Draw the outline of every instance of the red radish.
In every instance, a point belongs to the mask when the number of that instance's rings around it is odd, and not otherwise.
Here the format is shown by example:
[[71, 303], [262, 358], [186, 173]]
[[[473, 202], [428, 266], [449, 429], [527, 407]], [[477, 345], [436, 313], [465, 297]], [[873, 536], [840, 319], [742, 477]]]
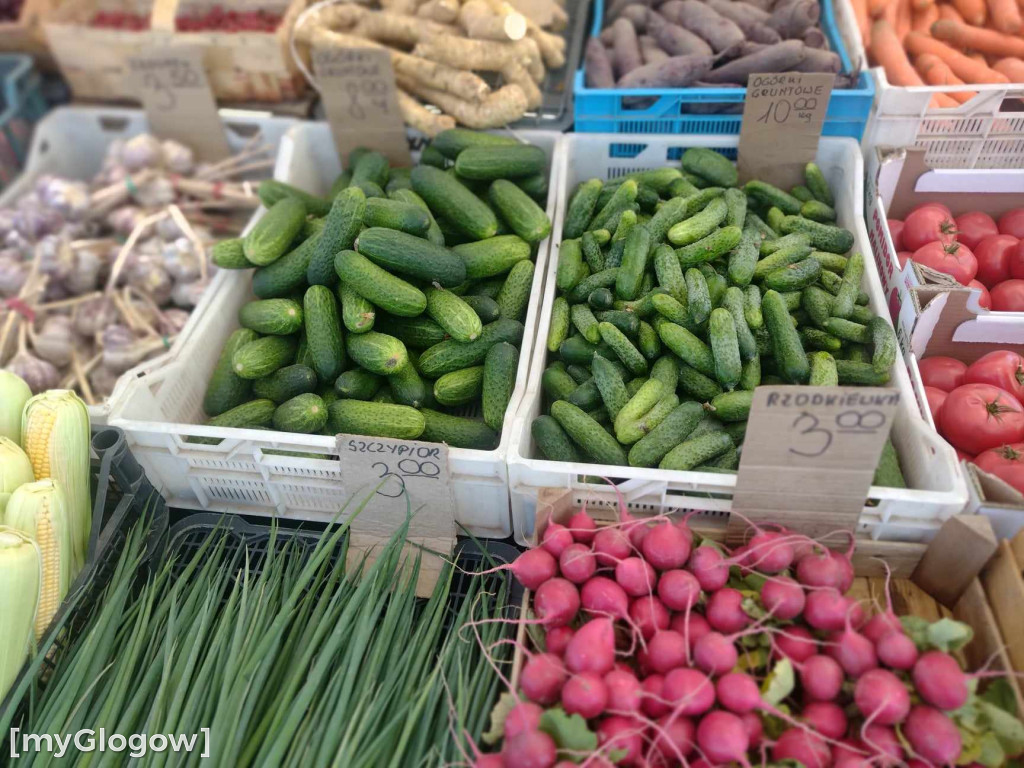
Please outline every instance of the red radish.
[[556, 558], [560, 557], [565, 548], [573, 543], [572, 533], [564, 526], [558, 523], [553, 522], [548, 524], [542, 537], [542, 548], [546, 550]]
[[506, 738], [511, 738], [523, 732], [537, 730], [544, 711], [542, 707], [531, 701], [522, 700], [509, 711], [506, 718], [504, 729]]
[[747, 765], [746, 753], [749, 748], [749, 737], [742, 720], [734, 714], [723, 711], [714, 711], [703, 717], [697, 727], [697, 742], [704, 755], [713, 762], [726, 763], [738, 762]]
[[608, 688], [601, 676], [593, 673], [582, 673], [570, 677], [563, 687], [561, 693], [561, 702], [564, 710], [570, 714], [579, 714], [585, 719], [591, 719], [598, 716], [606, 709], [608, 700]]
[[570, 671], [577, 673], [590, 672], [601, 675], [605, 674], [613, 668], [615, 663], [615, 633], [612, 619], [599, 617], [589, 621], [576, 630], [565, 651], [565, 662]]
[[680, 634], [686, 639], [688, 647], [692, 649], [696, 642], [703, 636], [712, 631], [711, 627], [703, 616], [695, 613], [690, 613], [688, 621], [685, 613], [680, 613], [673, 617], [670, 623], [670, 629]]
[[743, 564], [761, 573], [772, 574], [780, 573], [790, 567], [794, 559], [793, 537], [774, 532], [761, 532], [750, 540]]
[[673, 704], [673, 711], [678, 714], [689, 717], [702, 715], [713, 707], [715, 702], [715, 691], [714, 686], [709, 678], [697, 670], [686, 668], [676, 668], [665, 675], [663, 686], [663, 697]]
[[887, 221], [888, 228], [896, 251], [903, 251], [902, 233], [904, 226], [904, 222], [901, 220], [889, 218]]
[[575, 541], [585, 544], [590, 545], [593, 541], [597, 529], [596, 522], [587, 513], [585, 509], [581, 509], [570, 518], [568, 527]]
[[957, 240], [965, 244], [972, 249], [986, 237], [1000, 234], [994, 219], [987, 214], [979, 211], [973, 211], [961, 215], [955, 218], [955, 223], [957, 231]]
[[886, 606], [884, 611], [873, 616], [861, 628], [861, 633], [871, 641], [877, 645], [880, 639], [891, 632], [903, 633], [902, 623], [893, 610], [890, 584], [891, 572], [887, 569], [885, 586]]
[[572, 583], [562, 578], [552, 578], [542, 584], [536, 591], [534, 595], [534, 612], [544, 625], [548, 627], [556, 627], [568, 625], [575, 617], [579, 610], [581, 601], [580, 594]]
[[615, 567], [615, 579], [627, 594], [636, 597], [650, 595], [654, 589], [657, 581], [657, 576], [653, 567], [640, 557], [627, 557], [619, 562]]
[[645, 715], [651, 718], [659, 718], [671, 712], [671, 707], [663, 701], [662, 691], [664, 679], [662, 675], [656, 674], [651, 674], [644, 679], [641, 686], [642, 690], [642, 709]]
[[777, 655], [790, 659], [796, 663], [804, 662], [809, 658], [817, 653], [817, 643], [812, 634], [806, 628], [799, 626], [792, 626], [787, 628], [782, 632], [778, 632], [773, 635], [774, 644]]
[[979, 280], [975, 279], [966, 284], [968, 288], [979, 290], [978, 304], [981, 308], [991, 310], [992, 308], [992, 302], [989, 290]]
[[617, 763], [624, 765], [634, 765], [642, 758], [644, 725], [632, 718], [614, 715], [603, 719], [597, 727], [598, 742], [605, 753], [622, 750], [626, 753]]
[[934, 424], [938, 424], [939, 413], [948, 393], [935, 387], [925, 386], [924, 390], [932, 420]]
[[649, 639], [656, 631], [668, 629], [670, 620], [669, 612], [663, 604], [656, 597], [647, 596], [634, 599], [630, 604], [629, 613], [632, 622], [639, 630], [645, 640]]
[[996, 234], [983, 238], [977, 246], [971, 246], [978, 263], [977, 279], [989, 288], [1011, 277], [1010, 269], [1013, 252], [1020, 242], [1015, 236]]
[[693, 752], [696, 734], [696, 729], [692, 721], [685, 717], [670, 715], [664, 715], [657, 720], [652, 750], [659, 755], [665, 763], [672, 765], [681, 762]]
[[734, 668], [738, 660], [738, 653], [733, 640], [717, 632], [709, 632], [693, 644], [693, 659], [697, 667], [706, 673], [713, 676], [723, 674]]
[[806, 768], [828, 768], [831, 764], [831, 752], [824, 740], [802, 728], [790, 728], [782, 733], [772, 747], [771, 753], [773, 761], [780, 762], [786, 760], [794, 760], [800, 763]]
[[597, 568], [596, 558], [590, 548], [583, 544], [573, 543], [564, 550], [559, 558], [559, 568], [563, 577], [577, 585], [583, 584], [593, 576]]
[[558, 701], [563, 686], [568, 676], [561, 659], [552, 653], [535, 654], [524, 666], [521, 676], [520, 685], [524, 693], [530, 700], [543, 705], [550, 705]]
[[641, 683], [633, 673], [627, 670], [614, 669], [605, 675], [604, 681], [608, 690], [608, 698], [607, 709], [611, 712], [617, 714], [636, 714], [640, 711], [643, 694]]
[[652, 670], [661, 674], [665, 674], [687, 662], [687, 646], [684, 637], [678, 633], [671, 630], [663, 630], [655, 633], [648, 642], [647, 652], [648, 662]]
[[658, 580], [657, 587], [658, 596], [663, 604], [669, 609], [677, 611], [685, 611], [695, 605], [701, 596], [701, 587], [696, 577], [689, 571], [676, 569], [664, 572]]
[[902, 729], [903, 734], [918, 757], [936, 765], [946, 765], [953, 764], [961, 752], [962, 744], [960, 733], [956, 726], [946, 715], [934, 708], [918, 704], [912, 709]]
[[684, 525], [677, 525], [665, 520], [651, 528], [643, 539], [641, 550], [645, 559], [653, 566], [660, 570], [668, 570], [682, 567], [689, 557], [692, 544], [692, 535]]
[[799, 677], [805, 694], [811, 701], [831, 701], [837, 698], [841, 690], [844, 679], [843, 671], [838, 662], [829, 656], [821, 655], [813, 655], [806, 659], [798, 665]]
[[777, 577], [765, 581], [761, 589], [760, 595], [763, 606], [774, 618], [782, 620], [791, 620], [801, 615], [804, 609], [806, 596], [802, 587], [795, 581], [787, 577]]
[[862, 675], [858, 681], [854, 690], [854, 700], [857, 707], [866, 720], [881, 725], [894, 725], [903, 721], [910, 711], [910, 695], [904, 683], [890, 671], [882, 669], [873, 669]]
[[748, 626], [751, 620], [742, 607], [743, 595], [737, 590], [730, 588], [722, 588], [712, 594], [707, 604], [705, 615], [708, 622], [712, 628], [721, 632], [730, 633], [737, 632]]
[[716, 697], [719, 705], [732, 712], [740, 715], [752, 712], [760, 707], [762, 703], [760, 690], [756, 681], [749, 674], [738, 672], [731, 672], [720, 677], [715, 686]]
[[687, 568], [694, 574], [703, 590], [710, 592], [716, 591], [724, 587], [729, 577], [729, 569], [721, 552], [713, 546], [707, 546], [701, 545], [694, 550]]
[[807, 596], [803, 617], [812, 628], [822, 631], [836, 631], [841, 629], [845, 626], [847, 613], [849, 609], [849, 601], [836, 589], [829, 588], [811, 591]]
[[545, 635], [545, 645], [548, 652], [561, 656], [568, 644], [574, 633], [571, 627], [567, 626], [549, 628]]
[[826, 652], [840, 664], [847, 675], [853, 678], [857, 678], [878, 666], [878, 662], [874, 644], [863, 635], [853, 630], [848, 613], [845, 627], [842, 632], [834, 634], [830, 639], [831, 644], [827, 648]]
[[614, 567], [622, 560], [632, 555], [633, 548], [627, 535], [621, 528], [613, 527], [608, 527], [598, 531], [594, 538], [593, 548], [596, 555], [598, 564], [605, 567]]
[[817, 701], [806, 704], [801, 713], [802, 719], [815, 731], [832, 740], [840, 739], [846, 733], [848, 724], [847, 718], [842, 708], [838, 705], [831, 701]]
[[953, 358], [942, 356], [931, 356], [918, 361], [919, 368], [923, 384], [927, 386], [935, 387], [948, 393], [964, 383], [964, 376], [968, 368], [967, 364]]
[[877, 763], [885, 765], [901, 765], [904, 755], [904, 750], [894, 729], [890, 727], [876, 724], [867, 724], [862, 727], [862, 740], [865, 746], [873, 752]]
[[759, 748], [763, 737], [763, 724], [760, 717], [755, 713], [751, 712], [740, 715], [748, 734], [750, 746], [752, 748]]
[[898, 630], [885, 634], [875, 645], [877, 657], [883, 664], [891, 668], [901, 670], [911, 670], [918, 659], [918, 651], [915, 643], [907, 636]]
[[540, 731], [528, 731], [506, 740], [502, 752], [505, 768], [549, 768], [555, 764], [557, 757], [557, 748], [553, 739], [545, 733]]
[[628, 616], [629, 600], [623, 588], [614, 581], [605, 577], [595, 576], [584, 584], [580, 593], [583, 609], [589, 613], [609, 615], [615, 618], [624, 618]]
[[807, 587], [829, 587], [841, 590], [844, 579], [844, 569], [839, 560], [842, 556], [827, 549], [802, 557], [797, 564], [796, 577], [801, 584]]
[[533, 548], [521, 553], [512, 564], [511, 569], [519, 582], [526, 588], [532, 591], [537, 590], [543, 583], [556, 576], [558, 572], [558, 567], [553, 555], [545, 549]]
[[500, 754], [480, 754], [473, 764], [473, 768], [504, 768], [504, 760]]
[[915, 688], [925, 702], [943, 710], [951, 710], [958, 709], [966, 703], [969, 695], [968, 676], [964, 674], [955, 658], [944, 652], [933, 650], [921, 655], [913, 667], [912, 676]]

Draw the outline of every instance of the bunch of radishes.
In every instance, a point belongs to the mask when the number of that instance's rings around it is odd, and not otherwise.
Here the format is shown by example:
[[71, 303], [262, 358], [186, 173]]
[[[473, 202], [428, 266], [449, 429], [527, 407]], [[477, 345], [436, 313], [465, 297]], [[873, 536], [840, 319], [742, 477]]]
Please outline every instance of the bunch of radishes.
[[[967, 642], [969, 629], [947, 619], [938, 632], [920, 619], [906, 628], [890, 607], [868, 619], [860, 603], [844, 595], [855, 578], [849, 555], [832, 551], [804, 536], [785, 531], [756, 531], [749, 543], [730, 552], [708, 541], [698, 543], [685, 521], [624, 519], [621, 524], [599, 528], [583, 509], [564, 525], [553, 522], [544, 530], [541, 545], [520, 555], [511, 569], [533, 596], [528, 619], [534, 648], [526, 650], [518, 690], [505, 695], [493, 714], [493, 728], [505, 738], [499, 752], [477, 755], [477, 768], [568, 768], [574, 764], [701, 768], [794, 761], [808, 768], [898, 765], [951, 766], [979, 737], [951, 713], [978, 704], [970, 677], [948, 651], [958, 646], [939, 639], [954, 635]], [[1000, 742], [1003, 756], [1024, 749], [1024, 732]], [[990, 724], [999, 715], [980, 716], [987, 733], [1007, 728]]]
[[998, 221], [984, 212], [970, 211], [954, 217], [949, 208], [940, 203], [924, 203], [909, 213], [904, 220], [888, 219], [888, 224], [901, 268], [910, 260], [949, 275], [963, 285], [980, 290], [980, 306], [995, 311], [1024, 311], [1024, 208], [1013, 209], [1000, 216]]

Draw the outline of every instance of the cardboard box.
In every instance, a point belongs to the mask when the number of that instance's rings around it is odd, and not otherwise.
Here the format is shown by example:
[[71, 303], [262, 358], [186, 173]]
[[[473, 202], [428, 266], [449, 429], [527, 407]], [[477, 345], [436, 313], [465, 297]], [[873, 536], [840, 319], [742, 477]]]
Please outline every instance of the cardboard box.
[[[956, 215], [976, 209], [996, 217], [1024, 203], [1024, 170], [936, 170], [926, 167], [923, 151], [878, 147], [866, 155], [865, 213], [870, 243], [894, 325], [904, 353], [908, 353], [915, 323], [924, 304], [916, 294], [936, 288], [948, 289], [957, 285], [950, 277], [909, 262], [901, 266], [887, 224], [887, 218], [903, 219], [914, 207], [927, 202], [942, 202]], [[1009, 317], [1024, 321], [1024, 313], [988, 312], [976, 304], [979, 291], [972, 300], [973, 314], [984, 316], [985, 323]]]
[[[1024, 317], [1019, 313], [998, 313], [1007, 317], [991, 319], [992, 313], [979, 313], [975, 304], [977, 293], [960, 288], [925, 287], [918, 288], [913, 295], [915, 303], [923, 303], [911, 336], [907, 359], [908, 368], [924, 419], [935, 428], [925, 396], [917, 360], [933, 356], [948, 356], [970, 364], [991, 352], [1008, 349], [1024, 355]], [[970, 495], [965, 513], [987, 515], [998, 538], [1011, 538], [1024, 528], [1024, 495], [1001, 480], [982, 471], [972, 464], [961, 462], [959, 466], [965, 475]]]

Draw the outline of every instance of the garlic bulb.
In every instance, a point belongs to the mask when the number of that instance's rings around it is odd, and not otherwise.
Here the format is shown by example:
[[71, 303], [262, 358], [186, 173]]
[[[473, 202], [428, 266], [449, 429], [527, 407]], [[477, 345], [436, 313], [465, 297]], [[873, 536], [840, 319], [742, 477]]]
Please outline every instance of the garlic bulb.
[[176, 200], [176, 194], [173, 183], [168, 177], [159, 176], [137, 185], [133, 197], [142, 206], [148, 208], [156, 208], [168, 205]]
[[146, 294], [158, 305], [166, 303], [170, 298], [174, 284], [167, 272], [153, 259], [147, 257], [139, 260], [131, 269], [126, 271], [127, 283], [136, 289]]
[[50, 276], [51, 283], [64, 280], [71, 272], [74, 266], [74, 255], [67, 242], [59, 235], [54, 234], [46, 236], [40, 239], [37, 245], [39, 254], [39, 273]]
[[101, 273], [105, 266], [103, 251], [98, 248], [81, 248], [74, 252], [72, 268], [64, 281], [67, 288], [73, 295], [81, 295], [94, 290], [98, 287]]
[[75, 315], [74, 326], [76, 333], [86, 337], [93, 337], [103, 329], [115, 321], [117, 316], [116, 310], [111, 302], [101, 296], [78, 305]]
[[164, 163], [165, 167], [172, 172], [178, 174], [187, 174], [192, 171], [194, 164], [194, 154], [190, 148], [174, 140], [165, 140], [162, 144]]
[[111, 395], [117, 382], [120, 377], [120, 373], [111, 369], [104, 365], [99, 365], [88, 375], [90, 386], [92, 387], [94, 395], [98, 398], [105, 398]]
[[190, 317], [190, 313], [186, 310], [174, 308], [163, 310], [161, 321], [159, 324], [158, 329], [162, 335], [169, 337], [177, 335], [184, 328]]
[[196, 280], [201, 275], [199, 255], [195, 253], [192, 243], [187, 238], [181, 237], [172, 242], [164, 243], [162, 250], [162, 261], [165, 271], [177, 282], [190, 282]]
[[133, 205], [125, 205], [114, 209], [107, 215], [106, 220], [107, 225], [113, 229], [116, 233], [126, 237], [132, 232], [137, 225], [146, 215], [141, 208]]
[[139, 362], [137, 353], [132, 350], [137, 340], [135, 335], [126, 325], [114, 324], [105, 328], [102, 333], [101, 342], [103, 349], [102, 364], [117, 373], [122, 373], [131, 368]]
[[85, 183], [58, 178], [50, 178], [48, 182], [40, 188], [37, 184], [38, 193], [44, 203], [65, 218], [75, 220], [83, 218], [89, 210], [90, 202], [90, 197], [88, 189]]
[[166, 240], [172, 240], [181, 236], [184, 234], [180, 228], [176, 220], [172, 217], [168, 216], [160, 220], [156, 226], [156, 235]]
[[57, 232], [63, 222], [59, 212], [45, 207], [41, 200], [33, 193], [19, 201], [15, 222], [15, 228], [26, 240], [35, 241], [48, 234]]
[[24, 261], [18, 256], [11, 256], [9, 251], [0, 252], [0, 297], [10, 297], [15, 296], [19, 293], [27, 278], [30, 268], [29, 262]]
[[175, 285], [171, 293], [171, 299], [176, 306], [190, 309], [195, 307], [199, 302], [208, 284], [208, 283], [198, 280], [191, 282], [180, 282]]
[[60, 373], [52, 364], [27, 352], [19, 352], [8, 362], [6, 369], [19, 376], [27, 383], [34, 394], [55, 388], [60, 384]]
[[132, 172], [148, 168], [160, 167], [164, 163], [163, 151], [160, 141], [150, 134], [141, 134], [126, 141], [123, 146], [120, 153], [120, 159], [125, 168]]
[[38, 357], [58, 367], [67, 366], [71, 361], [75, 341], [71, 318], [64, 315], [52, 315], [45, 320], [41, 331], [34, 336], [33, 348]]

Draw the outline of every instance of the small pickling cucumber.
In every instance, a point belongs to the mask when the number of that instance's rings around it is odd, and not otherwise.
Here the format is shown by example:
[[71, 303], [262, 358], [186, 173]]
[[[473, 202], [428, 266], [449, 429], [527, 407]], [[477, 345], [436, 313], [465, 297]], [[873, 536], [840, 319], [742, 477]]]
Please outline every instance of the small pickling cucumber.
[[266, 266], [277, 260], [287, 252], [294, 239], [302, 231], [306, 215], [306, 207], [295, 197], [284, 197], [272, 205], [243, 238], [243, 252], [246, 259], [253, 264], [259, 266]]
[[328, 413], [323, 401], [318, 395], [310, 392], [298, 395], [279, 405], [273, 415], [272, 421], [274, 428], [281, 431], [311, 434], [320, 432], [327, 423]]
[[691, 147], [684, 152], [681, 161], [683, 171], [700, 177], [710, 184], [719, 187], [735, 187], [738, 181], [738, 174], [735, 164], [714, 150], [702, 147]]
[[615, 295], [622, 300], [632, 300], [638, 295], [642, 279], [646, 271], [651, 244], [650, 234], [645, 227], [635, 227], [626, 238], [623, 250], [622, 261], [617, 274], [615, 286]]
[[244, 255], [243, 238], [232, 238], [218, 241], [211, 250], [211, 261], [221, 269], [245, 269], [258, 266], [250, 261]]
[[418, 372], [415, 365], [416, 360], [414, 354], [410, 353], [409, 363], [396, 373], [387, 376], [387, 384], [395, 403], [418, 408], [433, 404], [431, 387]]
[[872, 356], [872, 365], [877, 373], [885, 373], [889, 371], [896, 359], [897, 343], [894, 331], [889, 323], [881, 317], [874, 317], [868, 324], [868, 328], [871, 334], [873, 351]]
[[386, 382], [383, 377], [360, 368], [354, 368], [342, 373], [334, 382], [334, 391], [342, 398], [367, 401], [372, 399]]
[[320, 230], [306, 238], [302, 243], [268, 266], [258, 268], [253, 272], [252, 289], [254, 294], [261, 299], [286, 297], [297, 291], [302, 291], [307, 284], [307, 270], [320, 239], [323, 225], [319, 224]]
[[529, 243], [516, 235], [501, 235], [487, 239], [455, 246], [451, 250], [464, 261], [467, 278], [477, 280], [506, 274], [517, 262], [530, 259], [531, 251]]
[[813, 259], [807, 258], [803, 260], [769, 272], [764, 278], [763, 285], [767, 289], [783, 292], [799, 291], [817, 282], [822, 270], [821, 264]]
[[362, 226], [367, 200], [362, 190], [357, 187], [349, 187], [341, 192], [335, 197], [330, 210], [325, 219], [325, 224], [308, 263], [306, 277], [309, 284], [333, 286], [337, 281], [337, 274], [334, 269], [334, 257], [339, 251], [351, 249]]
[[531, 436], [543, 456], [551, 461], [560, 461], [575, 462], [579, 461], [579, 453], [569, 437], [555, 419], [548, 415], [541, 415], [533, 420], [531, 424]]
[[344, 369], [346, 364], [344, 337], [336, 299], [332, 291], [324, 285], [312, 285], [307, 290], [304, 297], [304, 325], [308, 351], [318, 378], [325, 382], [333, 381]]
[[713, 432], [696, 437], [691, 437], [675, 447], [660, 461], [659, 468], [681, 471], [688, 471], [711, 460], [734, 447], [733, 442], [729, 435], [724, 432]]
[[667, 233], [667, 238], [673, 245], [680, 246], [688, 245], [706, 237], [717, 229], [728, 216], [728, 205], [723, 196], [713, 200], [700, 212], [674, 225]]
[[626, 335], [610, 322], [600, 322], [598, 327], [602, 340], [611, 347], [615, 354], [630, 371], [637, 376], [646, 374], [648, 369], [647, 361], [642, 354], [633, 344]]
[[742, 238], [742, 231], [737, 227], [728, 226], [716, 230], [697, 241], [677, 249], [676, 255], [683, 270], [710, 262], [726, 254], [738, 245]]
[[294, 336], [268, 336], [253, 340], [237, 348], [232, 355], [232, 368], [236, 376], [243, 379], [254, 380], [264, 377], [293, 362], [298, 343]]
[[455, 287], [465, 282], [467, 278], [465, 263], [456, 253], [444, 247], [438, 246], [422, 238], [401, 231], [379, 227], [373, 227], [361, 231], [355, 241], [355, 250], [389, 272], [432, 283], [436, 283], [444, 287]]
[[500, 432], [516, 382], [516, 376], [519, 360], [519, 350], [514, 346], [506, 342], [500, 342], [491, 347], [485, 358], [481, 402], [484, 421], [491, 429]]
[[845, 228], [819, 222], [799, 216], [786, 216], [783, 220], [781, 226], [782, 232], [787, 234], [798, 232], [808, 235], [812, 246], [817, 250], [839, 254], [845, 254], [854, 246], [854, 235]]
[[434, 398], [441, 406], [452, 407], [462, 405], [476, 400], [480, 395], [483, 386], [484, 366], [474, 366], [443, 375], [434, 382], [433, 391]]
[[763, 205], [777, 208], [785, 214], [795, 215], [799, 213], [802, 205], [801, 201], [784, 191], [764, 181], [754, 180], [748, 182], [744, 187], [745, 192]]
[[665, 321], [658, 329], [659, 336], [666, 347], [674, 353], [684, 362], [706, 376], [715, 376], [715, 360], [711, 348], [702, 340], [681, 325]]
[[789, 311], [781, 295], [777, 291], [769, 290], [763, 295], [762, 304], [765, 324], [771, 339], [775, 360], [784, 379], [795, 384], [806, 383], [809, 377], [809, 364], [797, 330], [790, 318]]
[[684, 275], [687, 288], [688, 302], [688, 311], [691, 323], [696, 326], [700, 326], [707, 321], [712, 309], [712, 303], [707, 280], [702, 272], [695, 268], [688, 268]]
[[[208, 420], [206, 425], [233, 428], [266, 428], [271, 425], [277, 406], [274, 402], [268, 399], [256, 399], [242, 404], [220, 414]], [[219, 441], [214, 438], [190, 438], [189, 442], [204, 443], [215, 443]]]
[[685, 440], [704, 416], [704, 409], [700, 403], [691, 401], [676, 405], [670, 413], [654, 428], [631, 447], [628, 456], [629, 466], [644, 467], [655, 467], [674, 448]]
[[836, 359], [836, 368], [840, 384], [872, 386], [883, 386], [889, 382], [889, 371], [878, 373], [869, 362], [859, 362], [848, 360]]
[[409, 364], [408, 352], [404, 344], [397, 338], [379, 332], [371, 331], [367, 333], [349, 335], [346, 346], [348, 354], [354, 362], [366, 370], [379, 375], [390, 375], [398, 372]]
[[233, 332], [226, 341], [213, 373], [207, 386], [203, 401], [203, 409], [207, 416], [214, 417], [246, 402], [250, 398], [252, 387], [251, 380], [240, 377], [235, 373], [232, 360], [235, 351], [258, 338], [257, 333], [249, 329], [241, 328]]
[[477, 338], [482, 331], [483, 327], [482, 321], [473, 308], [460, 297], [450, 291], [431, 287], [427, 287], [425, 292], [427, 305], [426, 312], [434, 320], [456, 341], [469, 342]]
[[498, 233], [498, 220], [489, 206], [452, 175], [432, 166], [420, 165], [412, 170], [410, 177], [413, 189], [425, 201], [435, 216], [451, 224], [462, 233], [477, 240], [481, 240], [492, 237]]
[[298, 395], [315, 391], [318, 383], [317, 376], [313, 370], [303, 365], [294, 364], [279, 369], [268, 376], [256, 380], [253, 384], [252, 391], [257, 398], [263, 398], [272, 400], [276, 403], [280, 404]]
[[716, 396], [711, 402], [711, 406], [716, 417], [723, 422], [729, 422], [746, 421], [749, 416], [753, 398], [753, 391], [743, 390], [736, 390]]
[[719, 307], [711, 312], [708, 325], [708, 337], [715, 362], [715, 377], [726, 390], [733, 390], [739, 382], [742, 371], [742, 362], [739, 349], [735, 325], [731, 313], [726, 309]]
[[595, 313], [596, 319], [600, 322], [607, 322], [612, 324], [631, 339], [635, 338], [639, 332], [641, 322], [635, 313], [619, 310], [606, 310]]
[[239, 309], [239, 324], [243, 327], [264, 335], [290, 335], [296, 333], [302, 328], [303, 322], [302, 306], [294, 300], [281, 298], [252, 301], [245, 304]]
[[335, 269], [345, 286], [392, 315], [414, 318], [422, 314], [426, 308], [426, 295], [413, 285], [387, 271], [361, 254], [351, 250], [343, 250], [336, 254], [334, 262]]
[[400, 339], [410, 349], [424, 350], [449, 338], [447, 332], [433, 320], [425, 316], [406, 318], [393, 318], [389, 315], [377, 316], [375, 324], [377, 330]]
[[835, 359], [826, 351], [816, 351], [809, 354], [810, 373], [809, 380], [809, 386], [838, 386], [839, 382]]
[[499, 307], [501, 318], [515, 320], [523, 320], [526, 315], [532, 288], [535, 270], [535, 264], [531, 261], [525, 260], [516, 263], [509, 272], [495, 299]]
[[508, 223], [513, 232], [527, 242], [532, 244], [539, 243], [551, 233], [551, 223], [545, 211], [528, 195], [512, 182], [504, 179], [498, 179], [492, 183], [488, 196], [491, 203], [504, 220]]
[[594, 214], [603, 186], [601, 180], [595, 178], [581, 183], [577, 188], [570, 201], [566, 214], [565, 222], [563, 226], [563, 237], [567, 239], [577, 238], [583, 235]]
[[519, 346], [522, 342], [524, 330], [522, 323], [504, 317], [495, 322], [484, 326], [480, 336], [473, 341], [466, 343], [450, 340], [444, 341], [425, 350], [420, 356], [419, 367], [421, 374], [428, 378], [435, 379], [446, 373], [479, 364], [483, 362], [489, 349], [496, 343], [504, 341]]
[[334, 434], [354, 434], [402, 439], [418, 439], [423, 435], [425, 428], [425, 418], [422, 412], [409, 406], [378, 402], [370, 402], [348, 399], [340, 399], [331, 404], [328, 409], [328, 426]]
[[804, 173], [806, 185], [808, 189], [814, 198], [830, 206], [834, 206], [834, 199], [828, 184], [821, 170], [814, 162], [806, 164]]
[[530, 144], [518, 144], [512, 145], [501, 145], [469, 147], [460, 152], [455, 163], [455, 172], [461, 177], [473, 180], [489, 180], [518, 178], [535, 175], [544, 171], [547, 163], [547, 157], [543, 150]]
[[549, 352], [554, 353], [558, 352], [560, 345], [567, 339], [571, 321], [571, 309], [567, 300], [559, 295], [553, 302], [548, 334], [547, 339], [547, 347]]
[[371, 302], [343, 284], [338, 285], [338, 296], [342, 309], [342, 318], [345, 328], [352, 333], [364, 333], [372, 330], [376, 317], [376, 311], [374, 306]]
[[426, 441], [445, 443], [451, 447], [478, 450], [492, 450], [498, 446], [499, 435], [484, 423], [473, 419], [445, 414], [431, 409], [420, 409], [425, 421], [425, 427], [421, 438]]
[[565, 401], [555, 401], [551, 407], [551, 415], [569, 436], [589, 457], [602, 464], [623, 465], [627, 463], [626, 453], [613, 436], [606, 431], [598, 422], [581, 409]]
[[864, 259], [860, 253], [854, 253], [848, 259], [846, 269], [843, 273], [838, 291], [832, 305], [831, 314], [838, 318], [849, 318], [857, 299], [864, 270]]
[[293, 198], [301, 202], [307, 212], [312, 215], [322, 217], [327, 215], [331, 207], [332, 201], [318, 196], [312, 195], [296, 187], [277, 180], [267, 179], [259, 183], [258, 195], [264, 206], [269, 209], [282, 199], [289, 197]]
[[430, 227], [431, 221], [429, 213], [421, 208], [413, 204], [386, 198], [370, 198], [366, 200], [362, 224], [367, 228], [378, 227], [398, 230], [416, 236], [425, 236]]

